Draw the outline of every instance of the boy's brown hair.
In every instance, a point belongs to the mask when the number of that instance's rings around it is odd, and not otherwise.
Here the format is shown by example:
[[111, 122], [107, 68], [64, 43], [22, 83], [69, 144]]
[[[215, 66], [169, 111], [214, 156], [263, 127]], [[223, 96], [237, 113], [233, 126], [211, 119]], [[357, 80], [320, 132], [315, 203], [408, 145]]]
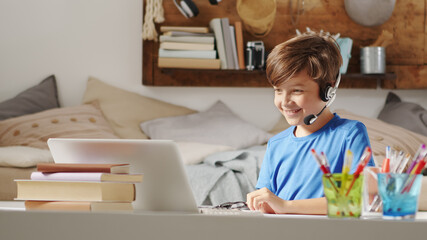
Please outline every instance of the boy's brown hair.
[[307, 74], [317, 82], [321, 91], [326, 88], [326, 86], [334, 84], [338, 75], [342, 60], [339, 47], [335, 40], [329, 35], [329, 34], [309, 32], [295, 37], [276, 46], [269, 55], [267, 61], [267, 66], [266, 70], [267, 78], [271, 85], [276, 87], [291, 78], [296, 74], [305, 69], [307, 70]]

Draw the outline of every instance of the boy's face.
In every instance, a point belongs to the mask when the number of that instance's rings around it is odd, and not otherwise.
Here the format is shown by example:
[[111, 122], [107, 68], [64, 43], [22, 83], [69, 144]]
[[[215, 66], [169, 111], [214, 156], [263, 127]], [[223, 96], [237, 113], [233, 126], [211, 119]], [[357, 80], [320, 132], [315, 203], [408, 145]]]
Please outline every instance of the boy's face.
[[311, 114], [316, 114], [324, 107], [325, 103], [320, 99], [319, 92], [319, 86], [312, 78], [308, 76], [305, 70], [303, 70], [279, 86], [274, 87], [275, 91], [274, 103], [290, 125], [304, 125], [304, 118]]

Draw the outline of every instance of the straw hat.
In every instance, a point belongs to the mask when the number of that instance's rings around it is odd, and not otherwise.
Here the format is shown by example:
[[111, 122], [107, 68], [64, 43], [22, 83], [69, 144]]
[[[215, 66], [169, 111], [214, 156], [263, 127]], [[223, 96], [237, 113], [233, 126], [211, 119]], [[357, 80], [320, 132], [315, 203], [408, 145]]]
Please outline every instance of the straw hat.
[[271, 30], [273, 26], [275, 18], [276, 12], [276, 0], [237, 0], [236, 6], [238, 14], [242, 20], [244, 24], [246, 30], [252, 35], [256, 37], [263, 37], [267, 35]]

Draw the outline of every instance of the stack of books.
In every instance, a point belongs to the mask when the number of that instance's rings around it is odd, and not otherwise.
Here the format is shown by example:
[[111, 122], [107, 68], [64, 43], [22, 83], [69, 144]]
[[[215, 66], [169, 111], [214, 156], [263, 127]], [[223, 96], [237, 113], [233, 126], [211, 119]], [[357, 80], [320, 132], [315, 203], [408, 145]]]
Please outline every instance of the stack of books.
[[245, 69], [244, 46], [242, 26], [242, 22], [235, 22], [234, 26], [230, 24], [228, 18], [213, 18], [208, 27], [161, 26], [160, 30], [163, 34], [159, 38], [160, 42], [158, 64], [159, 68], [181, 68], [204, 69], [224, 69], [241, 70]]
[[213, 34], [209, 32], [209, 28], [205, 27], [190, 27], [168, 26], [163, 26], [159, 29], [163, 33], [159, 38], [160, 44], [159, 51], [158, 66], [162, 68], [184, 68], [207, 69], [220, 69], [220, 61], [216, 58], [217, 54], [214, 43], [215, 39]]
[[209, 24], [210, 28], [214, 32], [216, 43], [217, 48], [220, 61], [221, 69], [234, 69], [236, 70], [241, 69], [241, 70], [245, 69], [244, 50], [244, 44], [243, 37], [242, 26], [241, 22], [235, 22], [234, 26], [230, 24], [228, 18], [213, 18]]
[[135, 183], [142, 181], [142, 174], [129, 174], [130, 164], [74, 164], [52, 163], [42, 163], [37, 165], [37, 172], [33, 172], [30, 179], [16, 179], [17, 187], [17, 196], [16, 200], [25, 200], [25, 206], [27, 210], [51, 210], [74, 211], [133, 211], [132, 203], [135, 199]]

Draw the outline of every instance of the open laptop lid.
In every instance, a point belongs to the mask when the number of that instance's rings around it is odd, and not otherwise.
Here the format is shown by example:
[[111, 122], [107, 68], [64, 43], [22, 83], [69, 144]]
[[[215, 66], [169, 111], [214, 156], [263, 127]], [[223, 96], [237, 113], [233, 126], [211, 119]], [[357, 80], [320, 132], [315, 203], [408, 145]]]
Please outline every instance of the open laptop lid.
[[131, 173], [143, 173], [143, 182], [135, 184], [136, 192], [136, 199], [133, 204], [135, 210], [152, 211], [198, 212], [197, 205], [187, 177], [178, 147], [173, 141], [167, 140], [163, 140], [93, 139], [49, 138], [48, 143], [53, 158], [56, 163], [129, 163], [131, 166]]

